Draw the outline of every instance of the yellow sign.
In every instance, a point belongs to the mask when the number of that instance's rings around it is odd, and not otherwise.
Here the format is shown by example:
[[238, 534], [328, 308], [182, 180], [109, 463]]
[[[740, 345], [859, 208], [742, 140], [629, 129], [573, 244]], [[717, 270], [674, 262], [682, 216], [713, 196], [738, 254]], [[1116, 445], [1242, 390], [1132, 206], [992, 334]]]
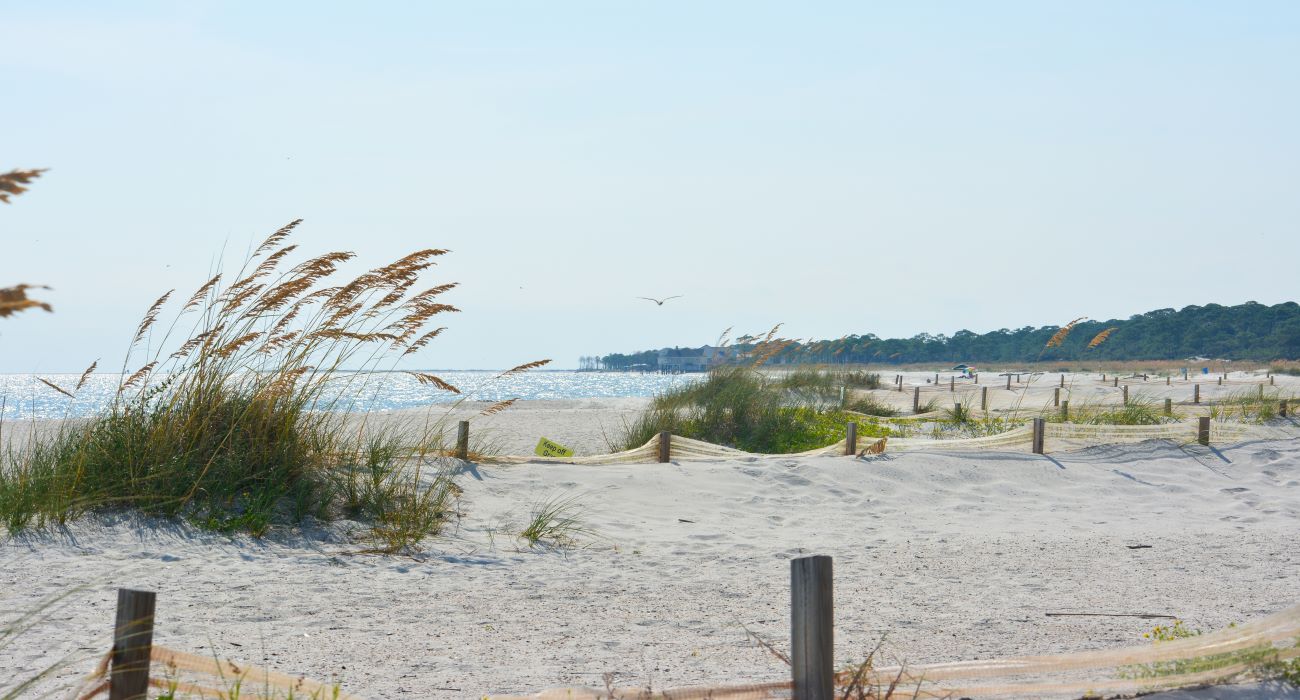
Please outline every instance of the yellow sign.
[[574, 456], [574, 451], [544, 437], [541, 437], [535, 449], [535, 454], [544, 457], [570, 457]]

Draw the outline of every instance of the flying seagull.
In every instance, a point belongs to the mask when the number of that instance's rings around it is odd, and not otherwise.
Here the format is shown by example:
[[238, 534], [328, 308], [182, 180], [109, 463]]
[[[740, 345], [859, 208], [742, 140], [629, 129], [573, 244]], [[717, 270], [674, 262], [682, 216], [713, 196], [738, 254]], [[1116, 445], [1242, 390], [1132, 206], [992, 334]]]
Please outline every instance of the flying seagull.
[[680, 298], [685, 295], [675, 295], [677, 296], [672, 296], [662, 299], [658, 299], [646, 297], [637, 297], [635, 298], [651, 301], [655, 303], [659, 306], [663, 306], [666, 301], [673, 299]]

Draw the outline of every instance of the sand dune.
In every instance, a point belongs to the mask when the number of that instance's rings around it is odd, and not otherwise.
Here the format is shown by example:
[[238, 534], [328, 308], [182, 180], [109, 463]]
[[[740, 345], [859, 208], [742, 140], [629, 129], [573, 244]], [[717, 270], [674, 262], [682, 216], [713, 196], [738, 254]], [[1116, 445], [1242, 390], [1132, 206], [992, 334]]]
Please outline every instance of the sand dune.
[[[603, 673], [614, 673], [618, 683], [662, 687], [784, 678], [785, 668], [747, 639], [742, 625], [782, 646], [787, 638], [787, 559], [812, 552], [836, 557], [837, 656], [854, 659], [887, 633], [893, 651], [911, 663], [1115, 647], [1136, 644], [1155, 621], [1112, 617], [1047, 617], [1046, 612], [1155, 612], [1175, 615], [1206, 631], [1275, 612], [1295, 602], [1300, 592], [1300, 443], [1286, 441], [1238, 445], [1213, 451], [1154, 442], [1049, 455], [917, 452], [873, 458], [781, 458], [606, 467], [561, 465], [469, 466], [462, 471], [464, 517], [416, 558], [353, 555], [346, 523], [282, 533], [263, 541], [225, 537], [131, 517], [80, 522], [63, 532], [6, 539], [0, 547], [0, 610], [10, 614], [68, 586], [84, 586], [57, 615], [0, 653], [0, 667], [28, 673], [66, 653], [104, 650], [111, 623], [114, 587], [133, 586], [159, 590], [158, 642], [178, 649], [224, 655], [323, 680], [337, 675], [351, 691], [367, 697], [461, 697], [599, 683]], [[527, 504], [558, 496], [579, 498], [588, 533], [574, 549], [529, 548], [511, 536], [527, 515]], [[570, 419], [590, 421], [576, 406]]]

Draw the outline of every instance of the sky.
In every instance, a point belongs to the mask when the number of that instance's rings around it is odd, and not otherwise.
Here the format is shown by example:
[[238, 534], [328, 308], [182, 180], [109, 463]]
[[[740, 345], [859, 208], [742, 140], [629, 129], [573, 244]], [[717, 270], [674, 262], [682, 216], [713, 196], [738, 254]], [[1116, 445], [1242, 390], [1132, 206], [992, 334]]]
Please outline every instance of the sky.
[[[409, 368], [501, 368], [544, 357], [574, 368], [580, 356], [714, 342], [724, 328], [756, 333], [780, 322], [787, 337], [827, 338], [866, 333], [891, 337], [1062, 324], [1076, 317], [1121, 318], [1158, 308], [1296, 300], [1300, 237], [1300, 3], [1288, 2], [687, 2], [0, 2], [0, 169], [49, 167], [27, 193], [0, 207], [0, 284], [47, 283], [55, 314], [29, 313], [0, 322], [0, 372], [76, 372], [93, 360], [120, 361], [142, 312], [173, 286], [182, 298], [288, 220], [305, 219], [294, 238], [306, 253], [350, 249], [369, 268], [423, 247], [449, 248], [428, 282], [459, 282], [448, 332], [408, 361]], [[684, 295], [660, 307], [635, 297]]]

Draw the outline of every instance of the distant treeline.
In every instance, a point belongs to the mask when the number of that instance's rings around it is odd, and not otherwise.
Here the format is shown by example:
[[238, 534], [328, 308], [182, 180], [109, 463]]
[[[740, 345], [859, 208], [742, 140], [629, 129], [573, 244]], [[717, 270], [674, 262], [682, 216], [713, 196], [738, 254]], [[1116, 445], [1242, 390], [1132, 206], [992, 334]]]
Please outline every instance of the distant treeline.
[[[847, 336], [841, 339], [792, 343], [770, 358], [767, 364], [897, 364], [935, 362], [997, 363], [1098, 360], [1167, 360], [1201, 357], [1259, 361], [1300, 358], [1300, 304], [1289, 302], [1270, 306], [1249, 302], [1235, 306], [1212, 304], [1174, 309], [1161, 309], [1119, 320], [1078, 322], [1059, 346], [1048, 348], [1047, 343], [1062, 327], [1056, 326], [1003, 329], [981, 334], [962, 329], [951, 336], [923, 334], [904, 339], [882, 339], [873, 334]], [[598, 358], [603, 369], [655, 368], [658, 351], [645, 351], [629, 354], [611, 354]], [[755, 345], [742, 343], [736, 345], [736, 362], [744, 362]], [[1089, 344], [1107, 329], [1115, 329], [1093, 348]]]

